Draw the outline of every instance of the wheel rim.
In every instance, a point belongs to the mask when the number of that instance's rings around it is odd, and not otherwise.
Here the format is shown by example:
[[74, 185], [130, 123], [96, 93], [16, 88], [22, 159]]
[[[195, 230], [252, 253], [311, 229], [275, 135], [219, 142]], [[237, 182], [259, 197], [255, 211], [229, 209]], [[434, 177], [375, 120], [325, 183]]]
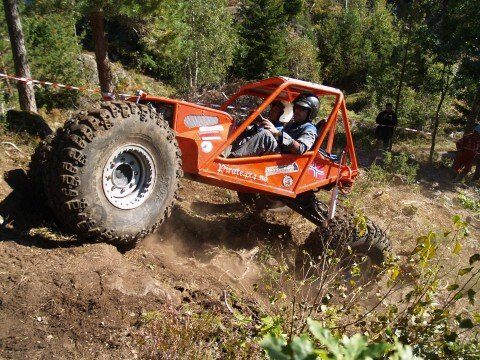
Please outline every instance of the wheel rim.
[[129, 144], [121, 147], [115, 150], [108, 160], [103, 170], [102, 183], [105, 195], [109, 202], [116, 207], [122, 209], [132, 209], [141, 205], [149, 196], [155, 185], [156, 174], [156, 170], [152, 156], [147, 149], [139, 145], [133, 144]]

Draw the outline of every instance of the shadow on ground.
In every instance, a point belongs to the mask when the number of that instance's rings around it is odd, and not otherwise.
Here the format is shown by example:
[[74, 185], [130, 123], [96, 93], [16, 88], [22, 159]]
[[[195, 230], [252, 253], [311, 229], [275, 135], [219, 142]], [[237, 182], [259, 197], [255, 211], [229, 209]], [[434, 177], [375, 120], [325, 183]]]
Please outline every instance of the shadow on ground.
[[62, 248], [66, 248], [80, 246], [86, 243], [71, 236], [62, 234], [46, 204], [40, 201], [38, 196], [34, 193], [26, 176], [25, 172], [21, 169], [16, 169], [5, 173], [3, 177], [13, 190], [7, 197], [0, 202], [0, 215], [3, 219], [0, 229], [0, 241], [12, 241], [24, 246], [31, 246], [45, 249]]

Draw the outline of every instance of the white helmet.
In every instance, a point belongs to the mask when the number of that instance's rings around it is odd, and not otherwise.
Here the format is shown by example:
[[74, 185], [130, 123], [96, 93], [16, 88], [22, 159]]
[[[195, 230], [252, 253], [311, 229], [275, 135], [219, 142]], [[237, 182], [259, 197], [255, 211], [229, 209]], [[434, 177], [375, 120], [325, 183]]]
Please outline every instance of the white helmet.
[[284, 100], [280, 100], [284, 107], [283, 112], [283, 114], [279, 117], [279, 121], [283, 123], [287, 123], [292, 119], [293, 115], [293, 107], [292, 103], [289, 102]]

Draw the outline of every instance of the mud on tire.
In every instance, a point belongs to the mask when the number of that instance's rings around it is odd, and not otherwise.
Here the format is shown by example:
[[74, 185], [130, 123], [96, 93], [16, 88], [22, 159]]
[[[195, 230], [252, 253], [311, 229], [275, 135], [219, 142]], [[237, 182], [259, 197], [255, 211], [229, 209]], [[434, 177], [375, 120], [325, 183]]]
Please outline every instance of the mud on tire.
[[92, 110], [80, 112], [67, 122], [51, 142], [51, 151], [48, 151], [44, 163], [46, 167], [43, 183], [48, 203], [53, 212], [62, 223], [81, 238], [109, 242], [118, 246], [133, 245], [139, 240], [155, 230], [170, 213], [178, 189], [179, 179], [183, 174], [181, 167], [181, 154], [173, 132], [159, 114], [146, 106], [128, 102], [108, 102], [102, 103]]

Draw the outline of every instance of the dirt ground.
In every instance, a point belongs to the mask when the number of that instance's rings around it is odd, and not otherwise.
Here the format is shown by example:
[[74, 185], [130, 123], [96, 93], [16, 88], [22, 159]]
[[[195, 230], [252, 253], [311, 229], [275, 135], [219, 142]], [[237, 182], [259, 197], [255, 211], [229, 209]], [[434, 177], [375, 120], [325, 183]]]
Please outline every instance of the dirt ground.
[[[252, 284], [258, 279], [259, 267], [257, 255], [260, 247], [287, 248], [301, 243], [315, 227], [291, 211], [265, 213], [259, 216], [247, 213], [234, 192], [183, 180], [179, 200], [170, 218], [159, 231], [142, 241], [133, 249], [123, 252], [110, 245], [99, 243], [83, 243], [68, 235], [59, 234], [53, 221], [40, 212], [27, 194], [13, 190], [4, 179], [0, 179], [0, 212], [2, 223], [0, 231], [0, 359], [49, 359], [56, 358], [97, 359], [129, 359], [137, 357], [139, 349], [133, 334], [136, 325], [144, 313], [158, 309], [163, 304], [196, 303], [206, 307], [213, 305], [224, 306], [225, 292], [234, 292], [252, 296]], [[389, 232], [395, 254], [407, 258], [415, 243], [415, 238], [431, 230], [440, 231], [450, 226], [453, 215], [458, 214], [469, 222], [471, 234], [462, 251], [466, 256], [479, 248], [480, 215], [462, 207], [457, 200], [460, 190], [477, 197], [472, 189], [450, 181], [445, 168], [420, 174], [420, 182], [412, 187], [399, 181], [377, 188], [366, 187], [352, 196], [352, 201], [369, 217]], [[19, 145], [18, 149], [4, 141], [0, 146], [0, 171], [25, 168], [29, 160], [29, 147]]]

